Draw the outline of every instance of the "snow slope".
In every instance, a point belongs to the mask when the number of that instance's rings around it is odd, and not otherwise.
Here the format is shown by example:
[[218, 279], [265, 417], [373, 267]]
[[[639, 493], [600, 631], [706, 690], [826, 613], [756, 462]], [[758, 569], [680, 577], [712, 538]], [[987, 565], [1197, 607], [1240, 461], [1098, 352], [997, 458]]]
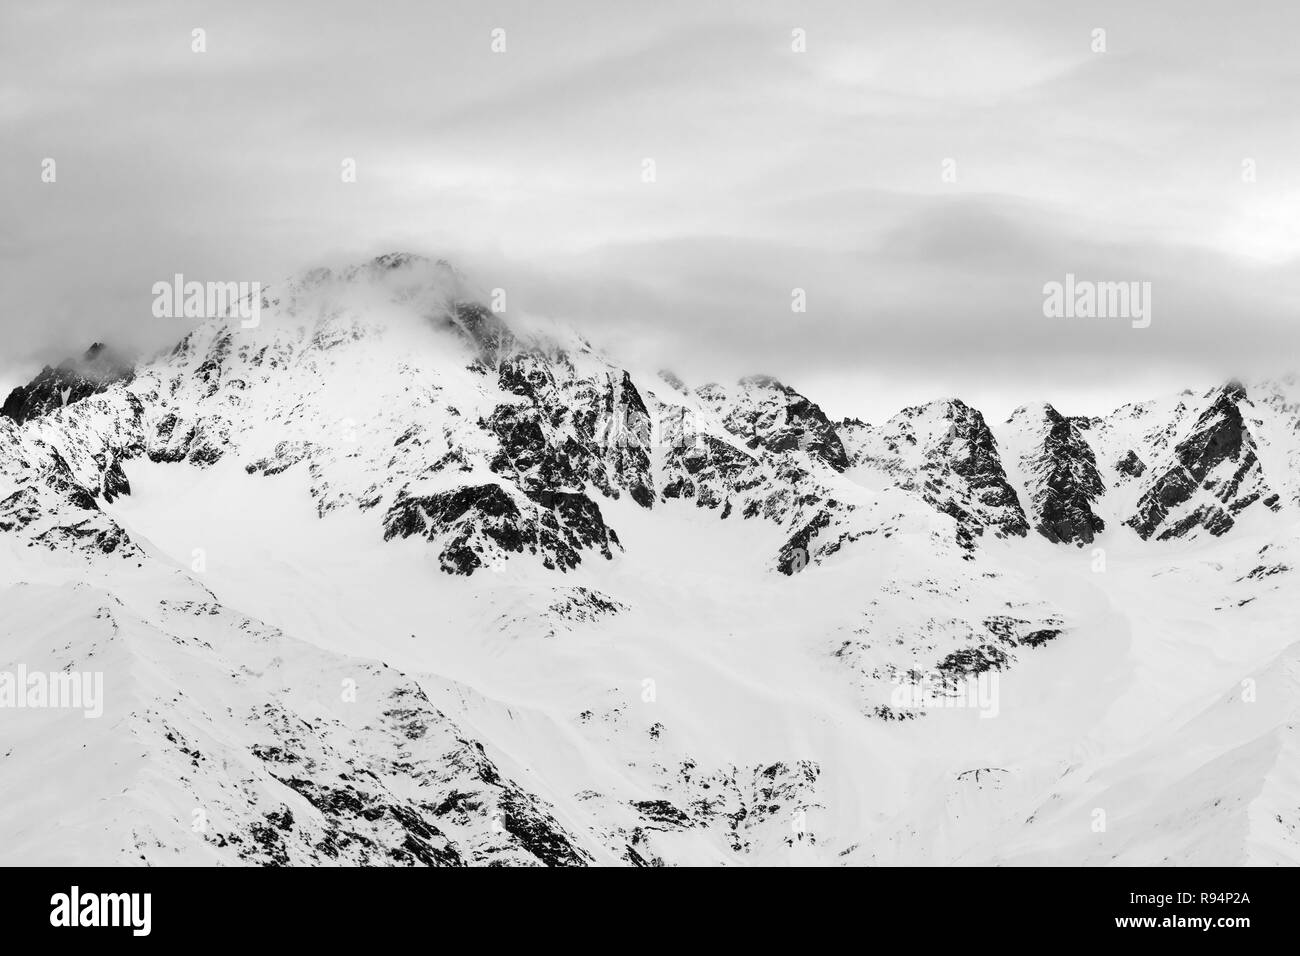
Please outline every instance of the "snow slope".
[[102, 672], [104, 716], [65, 709], [0, 709], [0, 856], [5, 862], [717, 865], [1300, 863], [1297, 753], [1297, 404], [1294, 381], [1237, 387], [1129, 406], [1102, 420], [1070, 419], [1043, 405], [994, 424], [956, 398], [904, 411], [883, 426], [828, 421], [812, 399], [765, 376], [698, 388], [610, 358], [554, 323], [491, 311], [469, 282], [444, 263], [396, 254], [341, 271], [318, 270], [267, 290], [259, 328], [213, 319], [128, 376], [66, 405], [29, 390], [24, 407], [49, 409], [21, 423], [0, 419], [0, 670]]

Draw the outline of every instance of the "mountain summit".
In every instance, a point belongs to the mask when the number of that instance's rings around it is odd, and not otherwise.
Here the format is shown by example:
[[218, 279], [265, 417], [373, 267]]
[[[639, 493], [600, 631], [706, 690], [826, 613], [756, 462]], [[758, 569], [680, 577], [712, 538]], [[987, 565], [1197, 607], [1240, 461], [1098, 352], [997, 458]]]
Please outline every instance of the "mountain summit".
[[57, 367], [46, 366], [29, 384], [12, 389], [0, 409], [0, 414], [19, 424], [100, 392], [117, 383], [129, 381], [133, 370], [132, 364], [101, 343], [94, 343], [79, 359], [67, 359]]

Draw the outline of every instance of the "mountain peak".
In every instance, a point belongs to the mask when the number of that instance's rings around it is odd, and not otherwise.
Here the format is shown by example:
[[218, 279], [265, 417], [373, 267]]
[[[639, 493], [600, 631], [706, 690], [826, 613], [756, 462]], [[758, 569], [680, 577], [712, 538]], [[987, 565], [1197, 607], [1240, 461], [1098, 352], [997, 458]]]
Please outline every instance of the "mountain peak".
[[1157, 478], [1139, 501], [1136, 514], [1127, 522], [1144, 540], [1158, 533], [1159, 540], [1182, 537], [1201, 527], [1217, 537], [1232, 528], [1238, 514], [1258, 500], [1277, 511], [1279, 495], [1275, 493], [1264, 474], [1244, 408], [1251, 407], [1244, 384], [1234, 379], [1209, 393], [1209, 403], [1197, 418], [1191, 432], [1173, 448], [1172, 455]]
[[769, 389], [786, 392], [788, 388], [775, 376], [760, 373], [743, 376], [738, 383], [742, 388]]
[[133, 373], [133, 364], [101, 342], [95, 342], [79, 357], [68, 358], [55, 367], [47, 365], [26, 385], [13, 388], [0, 409], [0, 414], [20, 425], [107, 389], [118, 382], [129, 380]]
[[721, 416], [727, 430], [745, 442], [752, 449], [763, 448], [776, 453], [800, 450], [838, 471], [848, 468], [848, 457], [835, 427], [819, 406], [795, 390], [769, 375], [750, 375], [741, 379], [736, 390], [728, 390], [714, 383], [701, 387], [696, 393]]
[[1096, 534], [1104, 530], [1106, 523], [1093, 511], [1093, 505], [1106, 491], [1097, 466], [1095, 453], [1083, 433], [1093, 425], [1089, 419], [1063, 415], [1048, 402], [1038, 402], [1019, 407], [1007, 421], [1025, 433], [1028, 444], [1019, 461], [1028, 494], [1029, 517], [1038, 532], [1053, 543], [1071, 543], [1081, 546], [1092, 542]]

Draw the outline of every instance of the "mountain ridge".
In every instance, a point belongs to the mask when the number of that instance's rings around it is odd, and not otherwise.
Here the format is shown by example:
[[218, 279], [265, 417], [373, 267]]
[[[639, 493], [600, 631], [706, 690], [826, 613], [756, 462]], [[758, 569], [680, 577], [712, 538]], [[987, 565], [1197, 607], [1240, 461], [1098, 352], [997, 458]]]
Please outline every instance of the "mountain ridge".
[[[881, 425], [829, 419], [813, 399], [767, 375], [690, 389], [674, 378], [623, 367], [556, 324], [492, 310], [446, 262], [394, 255], [268, 287], [258, 328], [211, 319], [125, 377], [17, 422], [0, 417], [0, 600], [21, 611], [1, 634], [0, 652], [50, 670], [102, 664], [117, 695], [107, 715], [124, 737], [85, 736], [59, 712], [28, 712], [0, 741], [29, 772], [44, 738], [67, 767], [91, 738], [128, 799], [101, 794], [113, 825], [88, 843], [92, 860], [430, 864], [853, 863], [1015, 860], [1039, 818], [1074, 860], [1096, 857], [1054, 794], [1064, 786], [1075, 800], [1102, 784], [1122, 802], [1128, 756], [1158, 745], [1173, 717], [1257, 672], [1276, 682], [1294, 620], [1297, 397], [1286, 382], [1173, 396], [1082, 419], [1039, 405], [995, 424], [958, 398], [909, 407]], [[1104, 845], [1131, 861], [1163, 854], [1157, 806], [1143, 808]], [[1238, 731], [1221, 752], [1280, 735], [1285, 714], [1232, 710]], [[1240, 752], [1269, 783], [1253, 800], [1282, 808], [1290, 792], [1291, 757], [1265, 763]], [[954, 704], [975, 681], [1002, 680], [998, 720]], [[1251, 838], [1286, 858], [1287, 811], [1250, 822]], [[1105, 765], [1075, 759], [1076, 735], [1104, 741]], [[18, 804], [0, 814], [0, 839], [20, 833]], [[996, 798], [970, 766], [1001, 768]], [[37, 623], [62, 603], [72, 632]], [[994, 848], [959, 819], [1011, 836]], [[52, 804], [94, 820], [73, 795]], [[31, 859], [40, 848], [24, 835], [13, 853]], [[202, 832], [189, 827], [196, 807], [215, 824]], [[1058, 725], [1078, 728], [1067, 748], [1052, 735]], [[1124, 523], [1149, 514], [1151, 535]], [[1190, 656], [1172, 656], [1173, 642], [1192, 641]]]

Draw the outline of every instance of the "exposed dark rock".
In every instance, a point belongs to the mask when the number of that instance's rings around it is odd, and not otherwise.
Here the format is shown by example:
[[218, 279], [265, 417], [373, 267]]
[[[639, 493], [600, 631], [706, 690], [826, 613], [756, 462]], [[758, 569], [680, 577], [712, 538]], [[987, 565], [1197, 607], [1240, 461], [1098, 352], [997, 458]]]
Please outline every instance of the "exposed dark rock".
[[840, 472], [848, 467], [848, 457], [834, 426], [820, 407], [798, 392], [770, 376], [756, 375], [742, 379], [734, 395], [716, 385], [705, 385], [696, 392], [721, 415], [728, 430], [754, 449], [762, 448], [777, 453], [802, 450]]
[[454, 307], [454, 317], [456, 324], [477, 350], [479, 361], [493, 367], [503, 360], [516, 345], [515, 337], [504, 320], [500, 316], [481, 304], [472, 302], [459, 302]]
[[[1226, 533], [1235, 524], [1233, 516], [1260, 498], [1267, 489], [1254, 444], [1243, 416], [1241, 405], [1247, 401], [1245, 389], [1240, 383], [1232, 382], [1220, 389], [1211, 403], [1199, 417], [1190, 435], [1175, 447], [1173, 461], [1137, 502], [1136, 513], [1125, 522], [1145, 540], [1155, 536], [1160, 540], [1183, 537], [1198, 527], [1218, 536]], [[1188, 503], [1199, 490], [1204, 490], [1209, 498], [1173, 524], [1167, 523], [1170, 512]], [[1223, 466], [1230, 464], [1233, 470], [1226, 472]]]
[[524, 506], [498, 484], [488, 483], [425, 496], [411, 496], [403, 489], [385, 516], [385, 539], [418, 535], [443, 543], [441, 558], [443, 570], [454, 574], [471, 574], [483, 565], [484, 546], [490, 544], [508, 553], [528, 552], [541, 555], [546, 566], [568, 570], [581, 563], [580, 550], [595, 549], [607, 558], [612, 557], [611, 545], [617, 546], [617, 535], [605, 525], [598, 506], [582, 492], [539, 492]]
[[1115, 465], [1116, 470], [1121, 474], [1134, 478], [1139, 477], [1146, 472], [1147, 467], [1133, 450], [1129, 450]]
[[1095, 534], [1104, 530], [1104, 521], [1092, 511], [1092, 503], [1103, 494], [1105, 489], [1098, 471], [1094, 452], [1081, 433], [1087, 426], [1087, 420], [1062, 416], [1049, 404], [1044, 409], [1047, 428], [1042, 447], [1031, 461], [1032, 506], [1035, 513], [1037, 531], [1053, 543], [1092, 543]]
[[1026, 646], [1034, 647], [1038, 647], [1060, 636], [1063, 632], [1058, 629], [1041, 629], [1025, 635], [1020, 638], [1020, 643]]
[[312, 443], [304, 441], [282, 441], [277, 443], [271, 455], [245, 465], [245, 471], [249, 474], [261, 474], [268, 477], [280, 474], [311, 455], [313, 448]]
[[510, 790], [504, 793], [499, 803], [502, 813], [502, 826], [526, 850], [547, 866], [588, 866], [590, 861], [589, 856], [574, 844], [555, 819], [520, 791]]
[[[980, 536], [988, 526], [999, 536], [1026, 536], [1029, 528], [1015, 490], [1009, 485], [1000, 457], [996, 440], [980, 412], [959, 400], [951, 400], [952, 415], [948, 438], [941, 448], [942, 454], [932, 456], [922, 468], [924, 479], [923, 495], [938, 509], [953, 516], [969, 535]], [[965, 480], [967, 493], [954, 496], [942, 480], [935, 481], [933, 476], [949, 471]]]
[[97, 460], [101, 473], [101, 482], [100, 491], [106, 503], [110, 503], [118, 497], [130, 494], [131, 490], [120, 460], [112, 451], [108, 451], [104, 456], [98, 456]]
[[8, 532], [22, 529], [39, 518], [42, 512], [38, 493], [33, 485], [27, 484], [10, 494], [0, 502], [0, 531]]
[[949, 653], [937, 666], [937, 670], [946, 677], [955, 678], [962, 678], [992, 670], [1001, 670], [1008, 664], [1009, 656], [1005, 651], [993, 644], [984, 644]]
[[643, 801], [635, 801], [632, 805], [642, 817], [654, 824], [667, 829], [680, 829], [689, 828], [692, 824], [691, 818], [685, 813], [665, 800], [647, 800]]
[[20, 424], [47, 414], [59, 408], [76, 403], [117, 383], [130, 381], [133, 374], [133, 366], [99, 342], [89, 348], [80, 359], [68, 359], [56, 367], [46, 366], [29, 384], [12, 389], [0, 410], [0, 414]]

